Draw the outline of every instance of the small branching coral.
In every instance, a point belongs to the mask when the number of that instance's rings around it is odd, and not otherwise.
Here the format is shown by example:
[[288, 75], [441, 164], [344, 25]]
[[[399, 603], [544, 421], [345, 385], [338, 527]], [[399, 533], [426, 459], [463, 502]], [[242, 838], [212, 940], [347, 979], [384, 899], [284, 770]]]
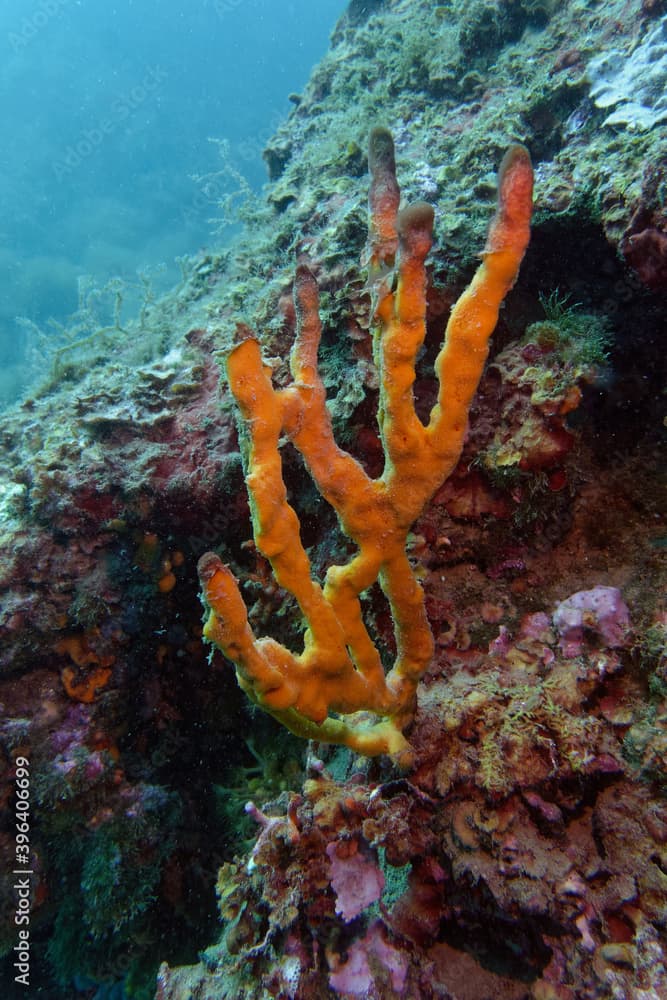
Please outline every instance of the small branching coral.
[[[307, 264], [300, 262], [293, 289], [297, 328], [291, 359], [292, 385], [275, 390], [257, 339], [242, 325], [226, 362], [229, 383], [241, 414], [240, 431], [256, 546], [271, 564], [277, 582], [295, 597], [305, 621], [304, 650], [297, 655], [271, 638], [256, 639], [249, 626], [246, 607], [233, 574], [213, 552], [200, 559], [199, 572], [209, 616], [203, 633], [235, 664], [239, 683], [250, 699], [300, 736], [346, 745], [368, 755], [387, 753], [405, 765], [412, 754], [403, 732], [414, 712], [416, 687], [433, 654], [433, 640], [424, 607], [424, 595], [405, 551], [410, 526], [460, 458], [471, 401], [478, 385], [501, 303], [514, 282], [529, 239], [533, 174], [527, 150], [512, 146], [500, 166], [498, 208], [490, 227], [482, 262], [472, 281], [453, 308], [435, 368], [439, 384], [438, 399], [425, 426], [416, 415], [413, 394], [416, 357], [424, 341], [426, 325], [426, 257], [432, 245], [433, 208], [421, 202], [399, 211], [400, 191], [396, 180], [393, 141], [387, 129], [374, 129], [369, 140], [370, 212], [367, 259], [372, 300], [374, 357], [380, 380], [378, 422], [385, 458], [384, 471], [376, 480], [335, 443], [317, 358], [321, 329], [317, 283]], [[358, 547], [348, 564], [329, 566], [323, 587], [312, 578], [310, 561], [301, 541], [297, 514], [288, 502], [278, 447], [284, 433], [299, 450], [321, 494], [335, 509], [343, 532]], [[397, 650], [395, 663], [387, 674], [362, 617], [361, 594], [378, 581], [391, 608]]]
[[[148, 360], [156, 348], [155, 341], [132, 336], [138, 332], [147, 333], [149, 314], [156, 301], [153, 277], [162, 266], [151, 272], [147, 270], [137, 272], [137, 281], [114, 277], [99, 287], [90, 275], [80, 276], [78, 282], [78, 307], [63, 323], [50, 318], [44, 331], [28, 317], [17, 317], [17, 324], [22, 331], [25, 342], [25, 361], [29, 369], [32, 392], [38, 396], [47, 393], [63, 380], [80, 377], [108, 356], [111, 346], [116, 357], [128, 352], [136, 360]], [[122, 318], [128, 297], [131, 305], [136, 304], [139, 308], [138, 321], [125, 323]]]
[[291, 788], [300, 786], [303, 779], [303, 766], [297, 746], [303, 747], [283, 728], [273, 740], [270, 748], [266, 745], [256, 746], [254, 740], [246, 739], [245, 744], [254, 764], [237, 764], [227, 771], [229, 784], [213, 784], [216, 811], [235, 841], [247, 841], [251, 847], [254, 842], [255, 822], [245, 809], [249, 801], [255, 802], [260, 806], [277, 798]]

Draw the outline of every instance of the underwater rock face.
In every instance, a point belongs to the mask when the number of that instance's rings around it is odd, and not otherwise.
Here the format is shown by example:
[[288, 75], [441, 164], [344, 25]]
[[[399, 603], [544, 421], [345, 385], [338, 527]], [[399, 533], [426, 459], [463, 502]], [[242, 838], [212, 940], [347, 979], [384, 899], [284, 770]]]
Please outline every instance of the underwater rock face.
[[[195, 261], [178, 289], [153, 306], [108, 361], [108, 346], [80, 341], [54, 361], [49, 385], [0, 418], [0, 783], [3, 830], [12, 830], [17, 756], [33, 764], [32, 914], [37, 972], [50, 1000], [154, 991], [161, 1000], [351, 997], [457, 1000], [640, 1000], [667, 995], [664, 925], [667, 920], [667, 633], [664, 490], [659, 477], [659, 442], [664, 429], [664, 350], [667, 222], [662, 97], [653, 84], [663, 70], [664, 6], [648, 2], [483, 2], [454, 1], [396, 0], [350, 6], [328, 53], [266, 150], [273, 180], [235, 245]], [[295, 318], [291, 296], [295, 255], [306, 252], [322, 294], [323, 343], [319, 358], [336, 438], [375, 476], [382, 470], [368, 288], [358, 265], [367, 214], [366, 136], [378, 124], [393, 131], [406, 200], [425, 199], [436, 209], [436, 243], [429, 259], [427, 333], [413, 388], [419, 416], [428, 413], [437, 392], [432, 367], [451, 307], [471, 275], [494, 195], [493, 172], [508, 142], [524, 141], [536, 167], [536, 217], [522, 276], [500, 317], [489, 364], [473, 404], [462, 460], [413, 527], [408, 554], [423, 589], [437, 650], [418, 691], [418, 711], [409, 735], [417, 754], [410, 772], [311, 747], [306, 780], [243, 704], [223, 662], [208, 663], [201, 632], [196, 560], [214, 545], [241, 582], [253, 630], [297, 649], [301, 618], [253, 546], [237, 436], [219, 363], [239, 319], [256, 329], [278, 385], [286, 385]], [[286, 479], [315, 575], [351, 555], [330, 511], [314, 494], [289, 442], [283, 442]], [[378, 587], [364, 593], [364, 616], [388, 663], [395, 654], [389, 610]], [[16, 941], [11, 884], [1, 882], [0, 945], [7, 955]], [[2, 873], [11, 872], [13, 840], [2, 834]], [[593, 83], [589, 66], [612, 49], [615, 55]], [[129, 351], [151, 341], [139, 360]]]
[[597, 107], [604, 109], [615, 108], [603, 121], [606, 126], [625, 126], [630, 129], [648, 130], [667, 120], [667, 16], [663, 16], [630, 54], [615, 49], [596, 57], [588, 64], [587, 71], [592, 84], [590, 93]]
[[[325, 761], [310, 756], [310, 779], [285, 804], [272, 806], [249, 862], [223, 865], [217, 886], [225, 931], [218, 945], [209, 949], [198, 967], [159, 970], [158, 999], [277, 996], [331, 996], [418, 997], [444, 996], [449, 997], [603, 997], [610, 981], [628, 996], [638, 981], [659, 995], [667, 983], [664, 948], [655, 921], [665, 919], [667, 882], [661, 869], [667, 835], [667, 812], [623, 759], [623, 738], [633, 714], [619, 715], [618, 706], [631, 706], [641, 716], [636, 687], [601, 639], [581, 653], [576, 668], [562, 652], [548, 615], [534, 615], [492, 655], [470, 650], [464, 663], [445, 662], [424, 687], [412, 736], [418, 755], [410, 776], [370, 775], [359, 768], [345, 780], [334, 780]], [[614, 594], [591, 600], [572, 595], [573, 605], [614, 603]]]

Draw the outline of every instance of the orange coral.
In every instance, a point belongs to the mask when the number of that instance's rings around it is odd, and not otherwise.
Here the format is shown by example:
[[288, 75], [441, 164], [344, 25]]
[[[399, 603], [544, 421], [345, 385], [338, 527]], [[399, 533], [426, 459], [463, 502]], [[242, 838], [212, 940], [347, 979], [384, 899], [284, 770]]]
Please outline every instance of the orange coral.
[[[56, 652], [67, 654], [79, 670], [71, 666], [64, 667], [61, 672], [61, 679], [66, 692], [71, 699], [86, 703], [92, 703], [98, 691], [107, 684], [111, 676], [111, 667], [115, 658], [111, 655], [101, 655], [91, 648], [85, 635], [72, 635], [59, 640], [55, 646]], [[85, 673], [81, 668], [97, 665], [91, 673]]]
[[62, 669], [61, 677], [64, 687], [69, 697], [75, 700], [86, 703], [92, 703], [98, 691], [107, 684], [111, 676], [111, 669], [107, 667], [99, 667], [81, 679], [76, 681], [76, 671], [69, 666]]
[[[500, 168], [498, 210], [489, 231], [482, 262], [472, 282], [454, 306], [436, 364], [440, 395], [425, 426], [416, 415], [413, 394], [416, 358], [425, 336], [426, 298], [425, 260], [432, 243], [433, 208], [420, 202], [399, 212], [392, 137], [382, 128], [371, 134], [369, 162], [371, 177], [368, 273], [374, 294], [374, 355], [380, 378], [378, 421], [385, 459], [383, 475], [372, 480], [357, 461], [336, 445], [316, 360], [321, 331], [316, 280], [305, 264], [298, 265], [294, 289], [297, 334], [291, 356], [292, 385], [275, 391], [257, 341], [246, 327], [239, 328], [240, 340], [226, 359], [229, 382], [242, 416], [248, 488], [256, 546], [270, 561], [277, 583], [295, 596], [305, 620], [304, 651], [297, 655], [270, 638], [255, 639], [236, 580], [215, 554], [207, 553], [199, 562], [200, 577], [210, 614], [203, 633], [235, 663], [239, 683], [250, 698], [300, 736], [347, 745], [365, 754], [389, 753], [406, 763], [411, 750], [402, 732], [412, 717], [417, 682], [431, 659], [434, 644], [425, 611], [423, 592], [404, 551], [410, 526], [459, 459], [466, 429], [469, 407], [483, 369], [500, 304], [513, 283], [528, 242], [532, 200], [532, 170], [526, 149], [516, 145], [507, 153]], [[308, 556], [301, 542], [297, 515], [288, 503], [278, 444], [285, 432], [301, 453], [322, 495], [336, 510], [342, 529], [359, 549], [347, 565], [329, 567], [323, 587], [312, 579]], [[385, 675], [380, 656], [364, 624], [359, 596], [377, 580], [389, 601], [395, 628], [397, 655], [393, 668]], [[370, 723], [360, 712], [376, 715]]]

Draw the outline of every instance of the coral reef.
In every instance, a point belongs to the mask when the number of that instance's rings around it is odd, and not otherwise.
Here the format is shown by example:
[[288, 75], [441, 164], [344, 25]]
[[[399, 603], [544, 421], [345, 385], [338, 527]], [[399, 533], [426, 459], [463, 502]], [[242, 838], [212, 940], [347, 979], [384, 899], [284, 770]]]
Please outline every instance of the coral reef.
[[[604, 996], [660, 996], [667, 984], [662, 928], [667, 906], [664, 845], [667, 839], [667, 806], [652, 798], [649, 786], [635, 780], [624, 755], [623, 738], [642, 711], [641, 686], [623, 670], [619, 653], [633, 643], [627, 609], [614, 588], [572, 595], [552, 612], [527, 615], [514, 637], [502, 630], [487, 652], [476, 651], [462, 662], [447, 658], [421, 688], [413, 735], [417, 763], [408, 778], [374, 776], [361, 770], [335, 781], [323, 761], [310, 757], [310, 777], [301, 791], [268, 815], [255, 813], [262, 830], [248, 859], [223, 865], [218, 884], [224, 936], [193, 969], [160, 969], [157, 997], [161, 998], [291, 997], [493, 997], [578, 998]], [[596, 607], [596, 623], [575, 646], [569, 643], [573, 608]]]
[[[0, 931], [2, 996], [25, 996], [12, 967], [18, 905], [30, 913], [31, 989], [47, 1000], [131, 997], [327, 998], [644, 1000], [665, 995], [667, 716], [664, 481], [662, 474], [667, 208], [661, 98], [640, 66], [663, 73], [664, 3], [651, 1], [482, 0], [353, 2], [338, 23], [329, 50], [265, 150], [271, 179], [263, 197], [243, 206], [244, 231], [233, 244], [185, 264], [181, 285], [124, 322], [109, 359], [105, 338], [74, 333], [73, 348], [44, 362], [46, 384], [0, 417]], [[403, 774], [385, 757], [357, 758], [345, 747], [310, 746], [305, 782], [297, 749], [268, 715], [250, 711], [228, 664], [207, 661], [196, 562], [212, 548], [238, 581], [251, 629], [299, 655], [303, 617], [254, 541], [233, 403], [219, 367], [240, 322], [256, 330], [278, 394], [292, 384], [287, 360], [295, 338], [294, 261], [304, 254], [319, 292], [319, 370], [335, 439], [372, 480], [383, 474], [384, 448], [376, 416], [382, 381], [373, 347], [374, 287], [358, 269], [367, 234], [365, 136], [381, 122], [391, 126], [404, 199], [433, 205], [435, 242], [425, 262], [424, 340], [414, 364], [415, 415], [425, 425], [439, 395], [434, 366], [453, 306], [472, 277], [495, 195], [494, 169], [508, 146], [521, 141], [530, 151], [536, 179], [532, 237], [516, 286], [504, 301], [458, 463], [403, 538], [435, 643], [417, 688], [413, 720], [404, 727], [415, 757]], [[329, 566], [349, 564], [355, 552], [291, 442], [280, 440], [281, 472], [315, 582], [323, 584]], [[387, 672], [397, 655], [391, 609], [377, 584], [358, 594], [365, 626]], [[24, 787], [30, 764], [30, 891], [18, 900], [13, 883], [18, 794]], [[641, 106], [642, 128], [609, 116], [629, 117]]]

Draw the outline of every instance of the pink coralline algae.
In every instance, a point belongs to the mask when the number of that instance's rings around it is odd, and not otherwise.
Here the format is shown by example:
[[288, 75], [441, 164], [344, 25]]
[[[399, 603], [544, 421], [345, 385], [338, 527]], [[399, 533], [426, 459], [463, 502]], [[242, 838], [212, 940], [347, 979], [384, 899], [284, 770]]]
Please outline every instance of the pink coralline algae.
[[336, 895], [336, 912], [342, 915], [345, 922], [351, 921], [370, 905], [381, 897], [384, 887], [384, 876], [369, 853], [359, 851], [356, 844], [341, 844], [333, 842], [327, 846], [326, 852], [331, 862], [331, 884]]
[[364, 938], [355, 942], [348, 950], [347, 961], [329, 976], [329, 984], [338, 995], [348, 997], [360, 997], [365, 998], [376, 995], [373, 991], [374, 979], [372, 968], [380, 968], [385, 971], [395, 995], [403, 997], [408, 967], [408, 958], [404, 953], [386, 941], [383, 935], [381, 922], [377, 921], [370, 926]]
[[584, 648], [587, 633], [597, 636], [605, 645], [614, 649], [623, 647], [627, 644], [630, 628], [630, 618], [628, 609], [618, 589], [606, 586], [597, 586], [590, 590], [577, 592], [559, 604], [553, 616], [554, 625], [560, 635], [560, 646], [565, 657], [573, 658], [581, 654]]

